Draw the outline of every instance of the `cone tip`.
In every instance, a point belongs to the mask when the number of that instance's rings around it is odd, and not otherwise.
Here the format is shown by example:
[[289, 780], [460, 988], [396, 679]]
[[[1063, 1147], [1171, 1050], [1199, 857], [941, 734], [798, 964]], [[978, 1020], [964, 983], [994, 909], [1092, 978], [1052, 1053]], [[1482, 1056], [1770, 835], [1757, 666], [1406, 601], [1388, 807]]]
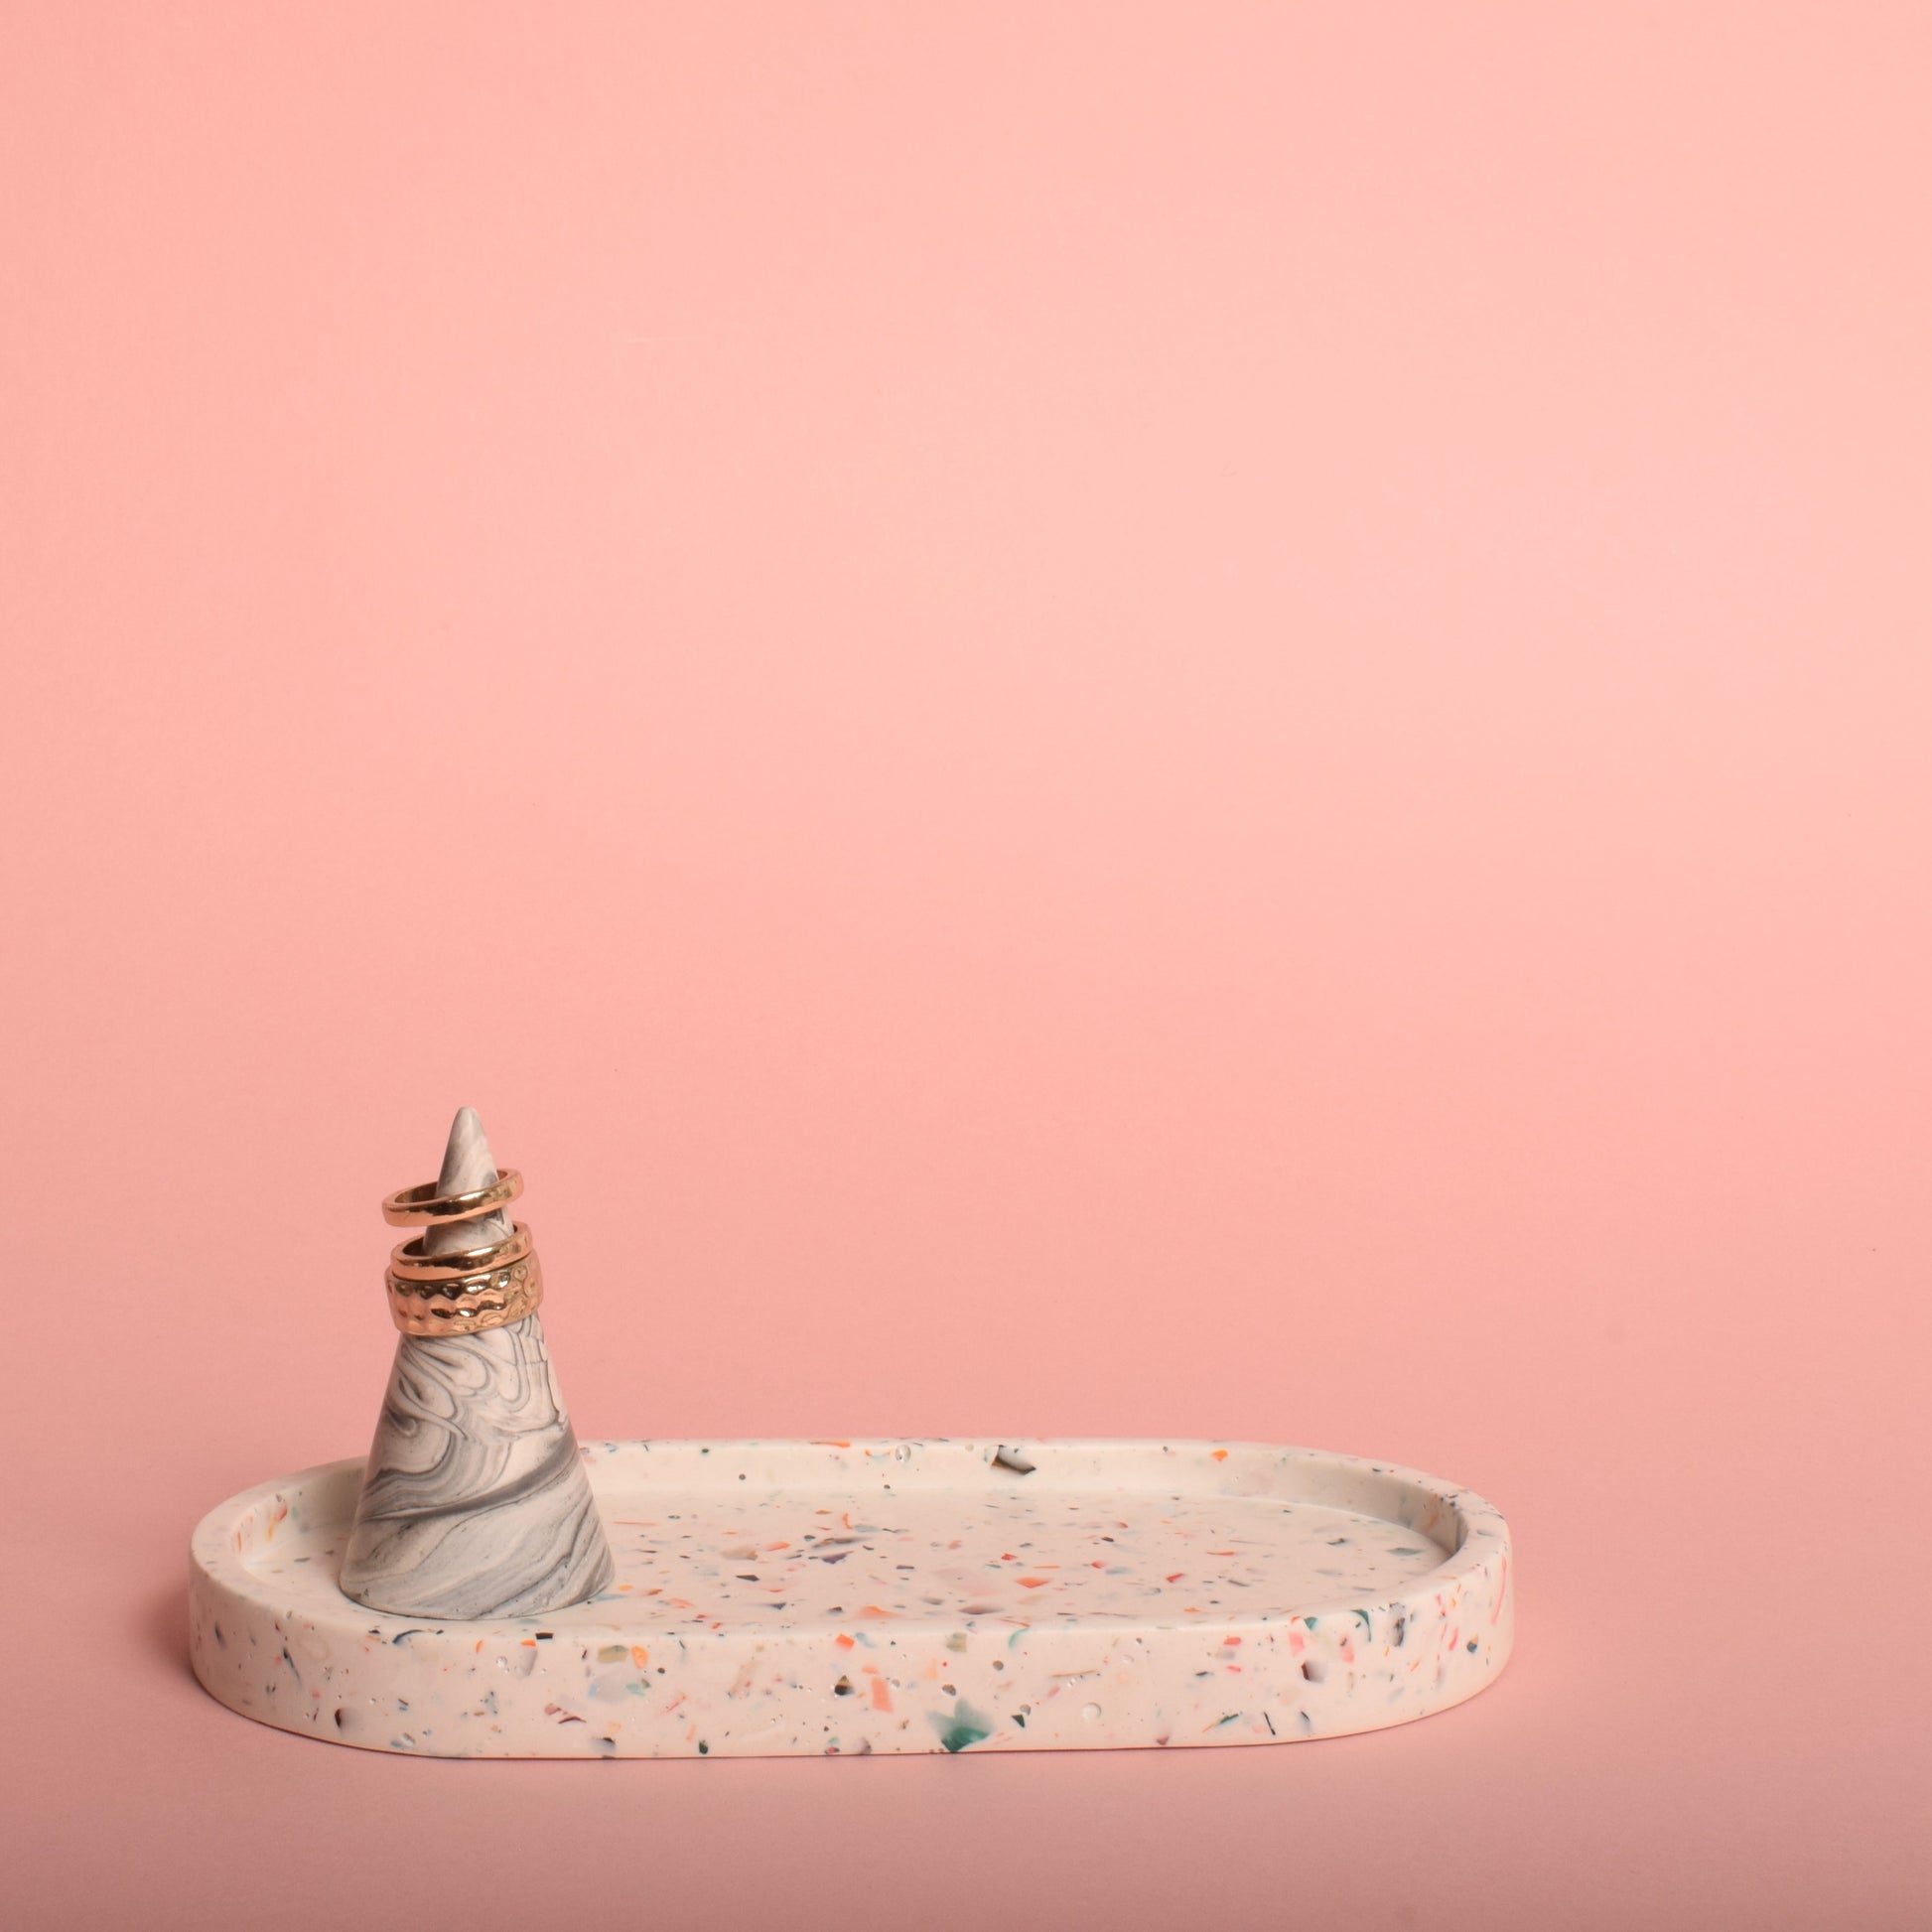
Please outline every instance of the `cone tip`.
[[458, 1109], [452, 1121], [439, 1177], [440, 1190], [446, 1192], [470, 1190], [487, 1184], [496, 1177], [496, 1171], [481, 1118], [474, 1108], [466, 1105]]

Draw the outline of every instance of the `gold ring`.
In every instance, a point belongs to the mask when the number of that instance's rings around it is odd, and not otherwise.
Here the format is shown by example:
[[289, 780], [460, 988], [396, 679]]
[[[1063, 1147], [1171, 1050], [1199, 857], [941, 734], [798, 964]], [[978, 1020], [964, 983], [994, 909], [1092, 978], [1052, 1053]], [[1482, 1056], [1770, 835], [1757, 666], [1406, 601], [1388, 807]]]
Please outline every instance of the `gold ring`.
[[526, 1224], [517, 1221], [508, 1237], [478, 1247], [433, 1254], [424, 1252], [422, 1235], [399, 1244], [391, 1251], [389, 1273], [400, 1279], [438, 1284], [458, 1277], [486, 1274], [524, 1259], [532, 1253], [532, 1241]]
[[466, 1335], [512, 1324], [533, 1313], [543, 1298], [541, 1267], [527, 1243], [520, 1256], [497, 1267], [448, 1279], [426, 1280], [398, 1275], [392, 1267], [384, 1280], [393, 1321], [400, 1331], [411, 1336]]
[[506, 1170], [485, 1186], [454, 1194], [440, 1194], [434, 1181], [399, 1190], [384, 1198], [381, 1211], [386, 1222], [397, 1227], [418, 1227], [447, 1224], [477, 1218], [504, 1206], [522, 1193], [522, 1179], [518, 1171]]

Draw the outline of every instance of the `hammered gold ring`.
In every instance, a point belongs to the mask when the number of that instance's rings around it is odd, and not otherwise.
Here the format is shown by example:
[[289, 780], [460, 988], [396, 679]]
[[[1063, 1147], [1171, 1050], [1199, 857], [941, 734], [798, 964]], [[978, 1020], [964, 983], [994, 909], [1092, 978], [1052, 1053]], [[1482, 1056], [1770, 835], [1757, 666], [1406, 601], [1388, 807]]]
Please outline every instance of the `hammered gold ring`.
[[523, 1251], [513, 1260], [502, 1258], [496, 1267], [435, 1281], [398, 1275], [393, 1266], [384, 1279], [393, 1322], [404, 1334], [420, 1337], [472, 1334], [519, 1322], [534, 1311], [543, 1298], [541, 1265], [525, 1243]]
[[483, 1216], [515, 1200], [522, 1193], [522, 1178], [518, 1171], [506, 1170], [485, 1186], [451, 1194], [439, 1194], [437, 1181], [422, 1183], [385, 1196], [382, 1206], [383, 1219], [391, 1225], [401, 1227], [423, 1227], [455, 1223]]

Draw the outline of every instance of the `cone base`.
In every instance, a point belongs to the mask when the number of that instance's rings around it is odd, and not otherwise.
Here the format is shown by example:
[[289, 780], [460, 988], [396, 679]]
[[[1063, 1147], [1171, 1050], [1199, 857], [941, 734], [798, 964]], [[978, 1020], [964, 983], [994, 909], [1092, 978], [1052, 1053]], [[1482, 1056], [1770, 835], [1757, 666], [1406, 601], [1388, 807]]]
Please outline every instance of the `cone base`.
[[399, 1615], [464, 1620], [545, 1613], [583, 1601], [611, 1585], [613, 1564], [569, 1420], [558, 1392], [539, 1316], [468, 1336], [401, 1337], [341, 1570], [342, 1592], [372, 1609]]

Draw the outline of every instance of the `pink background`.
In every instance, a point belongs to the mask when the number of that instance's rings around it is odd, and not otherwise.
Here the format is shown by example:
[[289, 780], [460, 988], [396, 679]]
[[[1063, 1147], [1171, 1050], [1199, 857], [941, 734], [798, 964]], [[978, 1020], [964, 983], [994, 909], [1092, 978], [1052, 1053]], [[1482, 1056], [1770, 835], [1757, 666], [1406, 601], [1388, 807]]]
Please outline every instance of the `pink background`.
[[[1932, 1917], [1925, 1498], [1932, 1254], [1931, 13], [1915, 4], [1619, 6], [98, 5], [11, 0], [0, 34], [5, 699], [4, 1183], [8, 1217], [6, 1915], [13, 1926], [1356, 1927], [1909, 1927]], [[928, 1760], [479, 1766], [336, 1751], [238, 1722], [187, 1677], [182, 1577], [192, 1521], [240, 1486], [364, 1447], [388, 1360], [377, 1197], [429, 1173], [461, 1100], [525, 1172], [552, 1287], [547, 1318], [582, 1435], [1193, 1434], [1312, 1443], [1419, 1463], [1491, 1495], [1520, 1539], [1520, 1650], [1491, 1694], [1419, 1727], [1304, 1749]]]

